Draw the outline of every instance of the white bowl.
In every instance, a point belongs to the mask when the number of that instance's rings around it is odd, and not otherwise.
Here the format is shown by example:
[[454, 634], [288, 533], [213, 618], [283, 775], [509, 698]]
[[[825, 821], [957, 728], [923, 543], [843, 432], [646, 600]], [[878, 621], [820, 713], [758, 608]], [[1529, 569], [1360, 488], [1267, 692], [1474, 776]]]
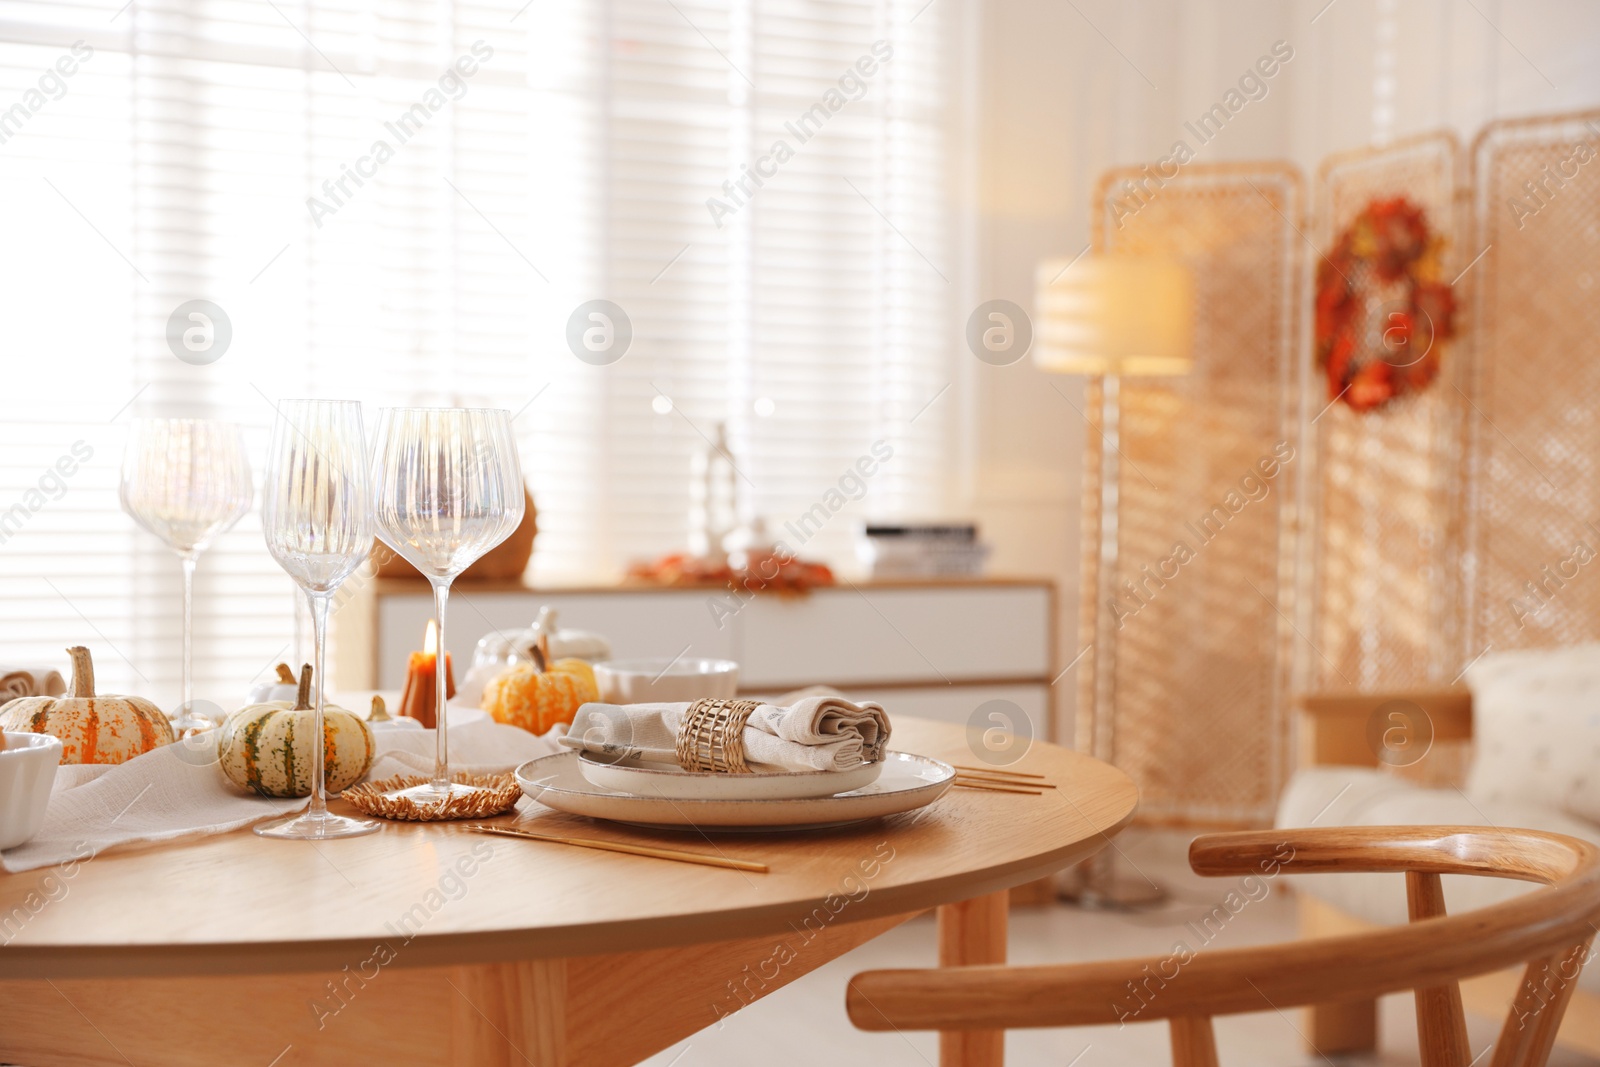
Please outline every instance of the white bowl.
[[731, 699], [737, 694], [739, 664], [731, 660], [687, 659], [664, 659], [603, 660], [593, 666], [601, 702], [615, 704], [690, 702], [701, 699]]
[[23, 843], [34, 835], [42, 825], [62, 752], [62, 743], [51, 735], [8, 731], [3, 734], [7, 746], [0, 753], [0, 851]]

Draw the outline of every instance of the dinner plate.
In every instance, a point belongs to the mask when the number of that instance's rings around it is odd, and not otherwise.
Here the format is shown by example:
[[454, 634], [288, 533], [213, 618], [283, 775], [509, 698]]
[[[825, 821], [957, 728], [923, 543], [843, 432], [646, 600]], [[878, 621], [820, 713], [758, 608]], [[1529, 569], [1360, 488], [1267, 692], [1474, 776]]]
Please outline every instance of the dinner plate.
[[583, 777], [595, 786], [608, 791], [681, 800], [708, 799], [739, 800], [799, 799], [830, 796], [861, 789], [877, 779], [882, 769], [881, 761], [841, 771], [806, 771], [762, 770], [745, 773], [690, 772], [664, 763], [601, 757], [580, 751], [578, 765]]
[[652, 827], [734, 831], [820, 828], [847, 824], [915, 810], [935, 801], [952, 786], [956, 771], [948, 764], [929, 757], [891, 751], [880, 764], [877, 779], [857, 789], [828, 796], [779, 799], [682, 799], [606, 789], [589, 781], [580, 767], [578, 751], [565, 751], [526, 762], [514, 772], [525, 795], [546, 806], [573, 814]]

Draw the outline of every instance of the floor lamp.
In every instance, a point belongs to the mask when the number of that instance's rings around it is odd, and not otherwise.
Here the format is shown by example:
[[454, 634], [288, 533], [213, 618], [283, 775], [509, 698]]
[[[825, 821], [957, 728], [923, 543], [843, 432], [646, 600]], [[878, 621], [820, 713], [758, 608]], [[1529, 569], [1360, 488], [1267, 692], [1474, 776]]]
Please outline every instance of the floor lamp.
[[[1116, 621], [1106, 607], [1114, 597], [1118, 558], [1118, 496], [1120, 465], [1120, 380], [1125, 377], [1165, 377], [1185, 375], [1192, 369], [1193, 282], [1185, 266], [1170, 259], [1115, 254], [1091, 256], [1078, 261], [1046, 261], [1037, 268], [1034, 361], [1043, 371], [1100, 378], [1102, 403], [1098, 563], [1095, 588], [1083, 593], [1093, 597], [1092, 623], [1083, 639], [1093, 642], [1094, 686], [1089, 713], [1092, 755], [1116, 764], [1115, 664]], [[1152, 906], [1165, 900], [1166, 890], [1142, 877], [1119, 878], [1112, 849], [1106, 849], [1078, 868], [1078, 884], [1062, 894], [1085, 907], [1127, 909]]]

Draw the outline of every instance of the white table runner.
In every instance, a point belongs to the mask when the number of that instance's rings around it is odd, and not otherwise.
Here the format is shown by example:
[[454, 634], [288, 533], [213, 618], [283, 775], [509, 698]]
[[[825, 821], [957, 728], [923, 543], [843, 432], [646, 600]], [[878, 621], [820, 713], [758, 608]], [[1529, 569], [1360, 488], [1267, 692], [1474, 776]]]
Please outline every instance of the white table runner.
[[[0, 868], [13, 873], [90, 857], [114, 845], [167, 840], [225, 832], [304, 807], [306, 800], [277, 800], [244, 794], [225, 779], [212, 754], [180, 742], [164, 747], [117, 766], [63, 766], [59, 768], [43, 827], [30, 841], [0, 853]], [[450, 716], [451, 770], [483, 774], [505, 772], [530, 759], [559, 751], [554, 741], [494, 722], [478, 711]], [[379, 779], [402, 774], [431, 774], [436, 736], [433, 730], [383, 730], [376, 732], [376, 754], [368, 778]]]

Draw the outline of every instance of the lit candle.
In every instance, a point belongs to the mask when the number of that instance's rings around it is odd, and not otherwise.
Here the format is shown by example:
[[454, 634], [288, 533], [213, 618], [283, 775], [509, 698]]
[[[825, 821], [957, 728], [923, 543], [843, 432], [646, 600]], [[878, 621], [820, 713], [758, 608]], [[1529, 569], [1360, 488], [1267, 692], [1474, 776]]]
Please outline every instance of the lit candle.
[[[423, 651], [410, 653], [400, 708], [401, 715], [417, 719], [426, 728], [436, 728], [438, 723], [436, 703], [436, 674], [438, 655], [438, 629], [435, 621], [430, 619], [427, 626]], [[453, 697], [456, 691], [450, 654], [444, 653], [447, 697]]]

